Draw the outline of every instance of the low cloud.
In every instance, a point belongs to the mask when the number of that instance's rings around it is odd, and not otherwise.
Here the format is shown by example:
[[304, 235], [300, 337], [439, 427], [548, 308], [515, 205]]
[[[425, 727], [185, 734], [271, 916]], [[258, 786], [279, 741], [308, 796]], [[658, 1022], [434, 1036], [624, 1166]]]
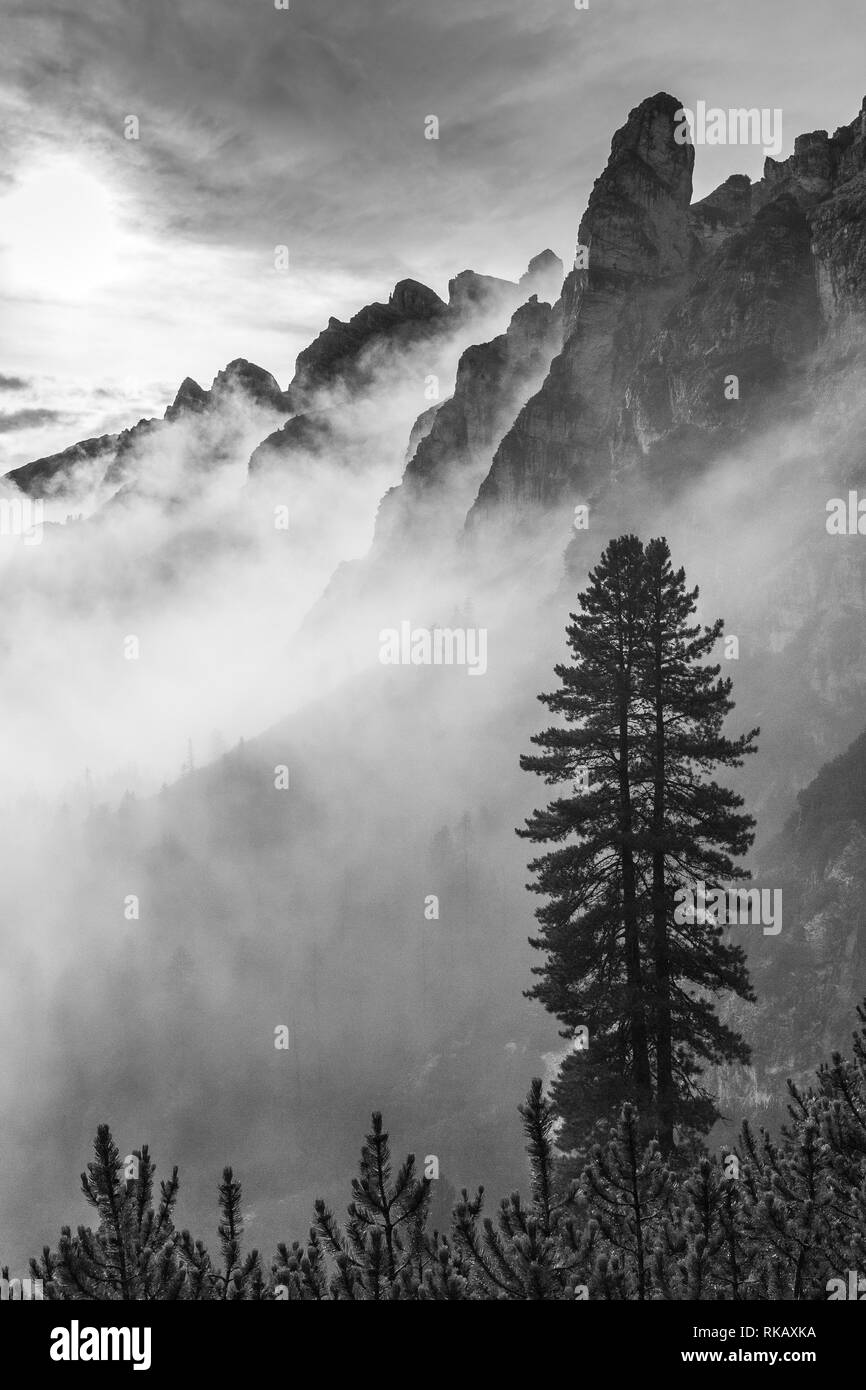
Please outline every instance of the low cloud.
[[0, 412], [0, 433], [10, 433], [23, 430], [39, 428], [58, 423], [63, 419], [61, 412], [45, 408], [25, 408], [16, 411], [6, 412]]

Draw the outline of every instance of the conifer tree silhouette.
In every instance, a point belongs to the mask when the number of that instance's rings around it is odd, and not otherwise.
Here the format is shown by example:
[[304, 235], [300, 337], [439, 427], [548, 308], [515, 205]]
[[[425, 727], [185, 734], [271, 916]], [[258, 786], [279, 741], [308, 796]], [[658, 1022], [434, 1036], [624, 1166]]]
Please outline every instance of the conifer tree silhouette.
[[618, 1115], [624, 1102], [633, 1104], [643, 1138], [656, 1133], [665, 1156], [674, 1148], [675, 1126], [686, 1136], [707, 1131], [719, 1114], [712, 1098], [700, 1084], [702, 1064], [750, 1060], [745, 1041], [717, 1015], [713, 997], [728, 992], [753, 1001], [742, 947], [728, 943], [715, 919], [678, 922], [676, 889], [748, 877], [736, 862], [753, 841], [753, 819], [741, 811], [742, 797], [711, 780], [714, 768], [737, 768], [753, 750], [757, 729], [731, 741], [721, 732], [732, 706], [730, 681], [705, 660], [722, 633], [722, 620], [706, 628], [692, 623], [699, 591], [687, 589], [683, 570], [673, 571], [667, 541], [653, 539], [645, 549], [636, 535], [612, 540], [593, 571], [566, 632], [572, 660], [556, 667], [560, 688], [538, 696], [561, 721], [531, 738], [542, 752], [521, 757], [521, 767], [568, 791], [532, 814], [517, 834], [550, 848], [528, 865], [535, 878], [529, 888], [546, 899], [535, 911], [541, 931], [530, 943], [546, 956], [531, 994], [564, 1023], [564, 1038], [582, 1030], [589, 1043], [565, 1060], [552, 1096], [564, 1123], [560, 1145], [583, 1158], [595, 1122]]

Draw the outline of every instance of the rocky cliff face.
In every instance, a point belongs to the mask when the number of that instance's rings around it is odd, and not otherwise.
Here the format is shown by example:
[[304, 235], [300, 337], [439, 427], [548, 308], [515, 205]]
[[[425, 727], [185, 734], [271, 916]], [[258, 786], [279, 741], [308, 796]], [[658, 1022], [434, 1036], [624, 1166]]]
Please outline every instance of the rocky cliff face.
[[606, 437], [635, 361], [690, 276], [695, 244], [689, 218], [694, 150], [673, 140], [677, 99], [660, 94], [637, 107], [614, 137], [607, 169], [596, 182], [580, 227], [577, 262], [564, 290], [564, 346], [541, 389], [523, 408], [498, 450], [469, 519], [471, 525], [497, 506], [552, 505], [568, 495], [584, 501], [587, 488], [597, 489], [610, 472], [610, 452]]
[[[691, 453], [704, 459], [752, 425], [767, 406], [776, 407], [772, 393], [788, 381], [792, 369], [815, 349], [819, 331], [819, 305], [812, 262], [810, 229], [794, 198], [786, 193], [764, 207], [745, 226], [732, 228], [702, 267], [683, 298], [643, 352], [627, 383], [612, 437], [614, 456], [636, 465], [658, 458], [660, 468], [676, 466], [681, 456], [680, 437], [684, 437]], [[736, 377], [736, 399], [732, 399], [731, 377]]]
[[864, 113], [830, 137], [823, 130], [797, 138], [793, 156], [782, 162], [767, 159], [763, 179], [753, 187], [745, 176], [734, 176], [704, 200], [689, 208], [694, 151], [672, 137], [676, 98], [660, 94], [640, 104], [614, 138], [608, 167], [595, 186], [578, 236], [586, 255], [565, 283], [565, 344], [540, 391], [524, 408], [499, 448], [467, 522], [471, 529], [492, 514], [602, 497], [631, 471], [658, 468], [679, 477], [697, 455], [705, 464], [771, 411], [788, 408], [779, 391], [805, 409], [804, 393], [821, 394], [827, 367], [826, 356], [817, 377], [803, 379], [807, 366], [822, 343], [842, 353], [862, 349], [866, 270]]
[[497, 444], [523, 402], [536, 390], [547, 373], [552, 356], [561, 344], [561, 311], [533, 297], [514, 314], [506, 332], [490, 342], [469, 348], [460, 359], [453, 396], [417, 423], [414, 436], [418, 443], [406, 467], [402, 482], [383, 498], [377, 521], [373, 558], [404, 555], [420, 543], [430, 550], [438, 539], [449, 539], [456, 535], [484, 477]]
[[[829, 138], [823, 130], [797, 139], [793, 156], [780, 164], [768, 158], [763, 179], [752, 189], [745, 179], [730, 180], [691, 211], [704, 254], [701, 269], [635, 368], [628, 385], [613, 447], [618, 460], [676, 470], [683, 465], [684, 444], [707, 465], [714, 455], [776, 412], [816, 413], [826, 392], [829, 361], [835, 356], [838, 369], [850, 348], [862, 349], [866, 250], [863, 215], [866, 197], [863, 169], [866, 153], [861, 118]], [[735, 395], [725, 384], [736, 378]]]

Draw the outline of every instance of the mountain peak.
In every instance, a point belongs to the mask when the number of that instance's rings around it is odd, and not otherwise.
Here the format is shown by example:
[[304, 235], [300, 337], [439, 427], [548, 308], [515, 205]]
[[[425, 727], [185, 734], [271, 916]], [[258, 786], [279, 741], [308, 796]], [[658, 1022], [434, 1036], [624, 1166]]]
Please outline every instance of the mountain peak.
[[491, 305], [504, 298], [510, 302], [518, 288], [514, 282], [479, 273], [468, 268], [449, 280], [449, 307], [458, 313], [467, 313]]
[[531, 259], [526, 272], [520, 277], [519, 288], [522, 294], [527, 297], [534, 295], [543, 300], [553, 303], [559, 298], [565, 273], [563, 262], [549, 247]]
[[525, 279], [527, 275], [535, 274], [539, 271], [557, 266], [563, 266], [561, 260], [549, 247], [541, 252], [530, 260], [526, 274], [520, 278]]
[[404, 279], [396, 285], [389, 299], [389, 306], [405, 316], [414, 318], [431, 317], [446, 311], [446, 305], [432, 289], [413, 279]]
[[447, 319], [448, 307], [432, 289], [413, 279], [404, 279], [396, 284], [387, 304], [376, 302], [360, 309], [347, 323], [331, 315], [327, 328], [297, 356], [295, 376], [288, 392], [294, 411], [306, 410], [315, 391], [324, 388], [332, 390], [351, 382], [358, 386], [365, 381], [362, 359], [366, 348], [375, 340], [405, 345], [415, 337], [421, 338], [437, 331], [438, 323]]
[[638, 276], [643, 280], [680, 273], [687, 266], [691, 250], [691, 234], [686, 214], [691, 201], [695, 151], [691, 143], [679, 143], [675, 137], [676, 115], [683, 108], [677, 98], [660, 92], [632, 109], [624, 125], [614, 134], [607, 166], [595, 184], [579, 229], [579, 244], [590, 249], [589, 268], [590, 279], [603, 275]]
[[271, 373], [246, 359], [239, 358], [231, 361], [214, 379], [211, 389], [211, 394], [218, 394], [226, 389], [239, 388], [258, 404], [280, 410], [287, 410], [285, 394]]
[[181, 384], [173, 402], [166, 410], [164, 417], [167, 421], [172, 421], [185, 412], [198, 412], [205, 408], [208, 402], [209, 394], [192, 377], [186, 377]]

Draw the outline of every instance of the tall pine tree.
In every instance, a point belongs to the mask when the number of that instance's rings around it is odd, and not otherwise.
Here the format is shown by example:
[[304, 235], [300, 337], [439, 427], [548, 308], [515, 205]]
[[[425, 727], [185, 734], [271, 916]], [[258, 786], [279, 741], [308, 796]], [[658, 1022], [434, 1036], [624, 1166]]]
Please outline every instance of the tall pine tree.
[[589, 1049], [566, 1060], [553, 1095], [564, 1119], [563, 1146], [579, 1149], [597, 1119], [610, 1115], [624, 1101], [634, 1102], [643, 1132], [657, 1132], [663, 1154], [673, 1147], [675, 1124], [705, 1132], [717, 1115], [711, 1099], [698, 1083], [701, 1062], [748, 1061], [748, 1048], [714, 1011], [712, 996], [724, 990], [752, 999], [742, 948], [723, 941], [723, 928], [712, 921], [675, 926], [675, 888], [704, 880], [711, 887], [744, 875], [734, 861], [752, 842], [753, 821], [741, 812], [742, 798], [710, 779], [715, 767], [736, 768], [753, 749], [757, 730], [733, 741], [724, 737], [721, 725], [732, 708], [730, 680], [719, 679], [719, 667], [703, 664], [723, 627], [693, 625], [698, 590], [687, 590], [683, 571], [674, 572], [665, 540], [642, 543], [631, 534], [610, 542], [566, 631], [574, 661], [556, 668], [561, 688], [538, 698], [565, 721], [532, 738], [544, 753], [521, 758], [521, 765], [550, 783], [578, 782], [568, 795], [535, 812], [518, 834], [555, 847], [529, 865], [537, 880], [529, 886], [548, 899], [536, 912], [542, 930], [532, 944], [546, 953], [546, 964], [533, 970], [541, 979], [531, 992], [572, 1031], [581, 1025], [589, 1030]]
[[591, 1047], [572, 1070], [575, 1107], [596, 1115], [619, 1109], [623, 1101], [633, 1099], [644, 1121], [651, 1112], [651, 1079], [646, 1006], [650, 988], [642, 972], [636, 852], [639, 838], [634, 799], [643, 777], [636, 745], [635, 692], [641, 637], [643, 546], [635, 536], [612, 541], [579, 598], [581, 614], [572, 614], [567, 634], [574, 662], [555, 667], [561, 688], [538, 698], [567, 723], [549, 728], [531, 739], [544, 752], [521, 757], [521, 767], [542, 776], [548, 784], [572, 783], [567, 795], [533, 814], [517, 833], [533, 841], [558, 846], [528, 866], [538, 876], [531, 889], [549, 898], [536, 912], [542, 932], [531, 944], [547, 953], [548, 965], [532, 969], [541, 979], [530, 993], [560, 1018], [569, 1031], [587, 1028]]

